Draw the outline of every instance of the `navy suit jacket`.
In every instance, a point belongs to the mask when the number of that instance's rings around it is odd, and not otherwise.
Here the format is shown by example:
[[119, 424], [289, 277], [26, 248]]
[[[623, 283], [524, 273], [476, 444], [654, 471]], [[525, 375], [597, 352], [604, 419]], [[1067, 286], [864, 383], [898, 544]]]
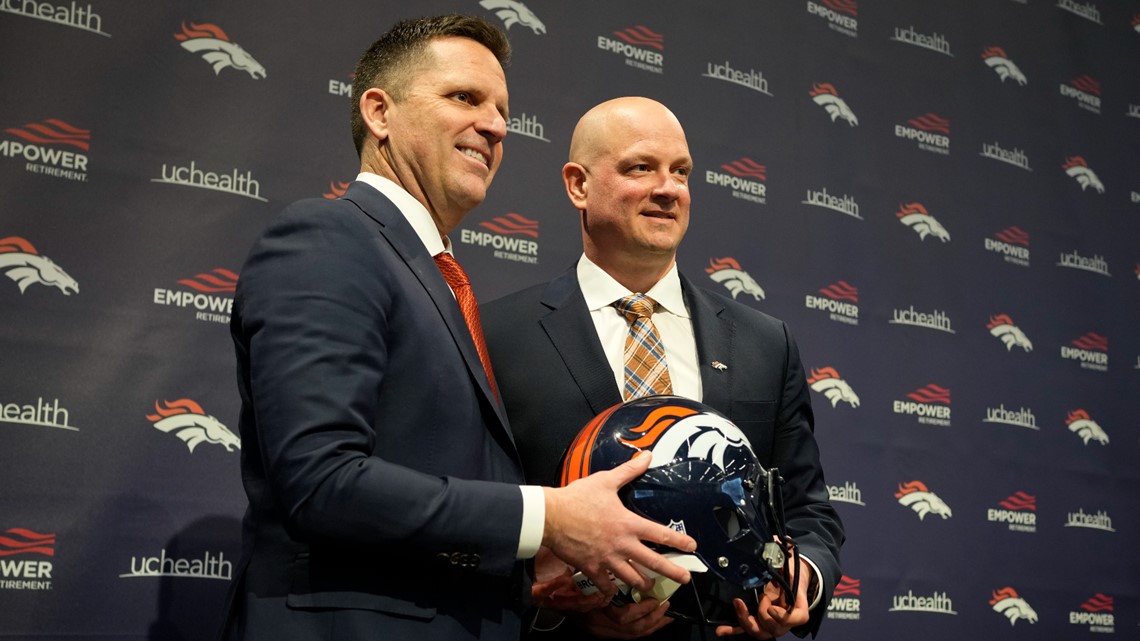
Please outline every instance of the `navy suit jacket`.
[[521, 524], [520, 461], [504, 412], [492, 393], [460, 310], [436, 264], [399, 210], [373, 187], [355, 182], [341, 200], [304, 200], [287, 207], [254, 245], [239, 278], [231, 322], [241, 399], [242, 479], [250, 503], [243, 522], [243, 548], [224, 629], [225, 638], [250, 640], [517, 639], [524, 578], [516, 556]]
[[[810, 623], [794, 631], [801, 635], [817, 630], [833, 588], [840, 578], [839, 552], [844, 536], [841, 521], [830, 503], [820, 463], [807, 384], [795, 342], [783, 322], [723, 296], [697, 288], [681, 274], [682, 287], [695, 332], [704, 403], [727, 415], [748, 437], [762, 465], [777, 468], [785, 481], [784, 503], [789, 533], [823, 573], [824, 602], [812, 612]], [[498, 383], [530, 481], [554, 486], [561, 456], [578, 431], [597, 414], [623, 400], [604, 353], [578, 283], [574, 268], [551, 281], [483, 305], [482, 321]], [[705, 631], [676, 621], [652, 637], [666, 639], [712, 638], [711, 629]], [[550, 638], [583, 638], [567, 621]], [[713, 367], [714, 360], [727, 367]]]

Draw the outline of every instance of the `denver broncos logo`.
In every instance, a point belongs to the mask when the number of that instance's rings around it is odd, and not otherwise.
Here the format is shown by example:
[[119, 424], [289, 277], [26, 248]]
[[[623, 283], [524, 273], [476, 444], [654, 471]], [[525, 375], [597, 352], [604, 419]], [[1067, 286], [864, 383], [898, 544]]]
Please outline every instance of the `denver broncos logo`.
[[1093, 171], [1089, 168], [1087, 163], [1083, 157], [1079, 156], [1074, 156], [1066, 159], [1066, 162], [1062, 166], [1066, 174], [1075, 179], [1084, 191], [1090, 186], [1099, 193], [1103, 194], [1105, 190], [1104, 185]]
[[1069, 413], [1066, 422], [1069, 429], [1080, 437], [1085, 445], [1088, 445], [1090, 441], [1095, 440], [1103, 445], [1108, 445], [1109, 438], [1101, 426], [1091, 419], [1090, 415], [1084, 409], [1078, 409]]
[[164, 402], [161, 407], [157, 400], [155, 404], [156, 413], [145, 415], [151, 421], [156, 429], [166, 433], [173, 433], [187, 444], [192, 453], [196, 446], [204, 442], [221, 445], [229, 452], [242, 448], [240, 438], [214, 417], [205, 414], [199, 404], [189, 399], [180, 399], [172, 402]]
[[858, 119], [845, 101], [839, 97], [835, 88], [829, 83], [822, 84], [813, 84], [813, 88], [809, 93], [815, 103], [823, 107], [830, 116], [832, 123], [841, 118], [851, 126], [858, 126]]
[[240, 46], [232, 42], [224, 31], [216, 25], [191, 23], [189, 29], [183, 21], [181, 33], [174, 34], [175, 38], [180, 41], [182, 48], [201, 55], [212, 66], [217, 76], [223, 68], [230, 67], [249, 73], [253, 79], [266, 78], [266, 69]]
[[753, 296], [755, 300], [761, 300], [765, 298], [765, 293], [756, 281], [746, 272], [742, 270], [738, 262], [730, 257], [715, 259], [710, 259], [710, 266], [706, 270], [712, 280], [725, 286], [729, 291], [734, 299], [742, 292]]
[[36, 283], [51, 287], [57, 287], [65, 295], [78, 292], [79, 288], [77, 282], [47, 257], [39, 255], [31, 243], [20, 237], [13, 236], [0, 239], [0, 270], [19, 286], [22, 294], [28, 286]]
[[812, 368], [812, 375], [807, 381], [812, 390], [824, 394], [831, 402], [833, 407], [837, 406], [838, 402], [843, 401], [848, 403], [853, 407], [858, 407], [860, 403], [859, 398], [847, 382], [839, 377], [838, 372], [831, 366], [818, 369]]
[[950, 234], [926, 209], [921, 203], [915, 202], [900, 205], [900, 211], [895, 214], [903, 224], [911, 228], [919, 234], [921, 240], [925, 240], [926, 236], [933, 236], [944, 242], [950, 241]]
[[1037, 622], [1038, 616], [1034, 609], [1011, 587], [1007, 587], [992, 592], [992, 598], [989, 602], [995, 612], [1002, 614], [1008, 618], [1012, 627], [1018, 619], [1023, 619], [1032, 624]]
[[1027, 84], [1027, 79], [1017, 66], [1009, 59], [1003, 49], [999, 47], [989, 47], [982, 53], [982, 57], [986, 65], [993, 69], [998, 75], [1002, 82], [1007, 78], [1011, 78], [1019, 84], [1023, 86]]
[[661, 467], [680, 459], [703, 460], [726, 472], [733, 463], [732, 451], [741, 448], [751, 449], [747, 438], [737, 426], [724, 417], [687, 408], [665, 406], [651, 412], [640, 425], [629, 430], [638, 438], [620, 439], [623, 443], [640, 450], [649, 449], [653, 454], [652, 468]]
[[950, 507], [941, 499], [927, 488], [923, 482], [915, 480], [905, 484], [899, 484], [899, 490], [894, 496], [898, 499], [900, 504], [909, 507], [916, 512], [922, 521], [927, 514], [931, 513], [941, 516], [944, 520], [952, 516]]
[[998, 338], [1006, 345], [1007, 351], [1011, 351], [1014, 346], [1021, 347], [1025, 352], [1032, 351], [1032, 345], [1029, 339], [1018, 327], [1014, 325], [1012, 320], [1007, 314], [1002, 314], [995, 316], [991, 316], [987, 327], [992, 335]]
[[480, 5], [487, 10], [495, 11], [496, 15], [504, 22], [505, 27], [509, 30], [512, 25], [517, 23], [532, 29], [535, 34], [544, 34], [546, 31], [545, 27], [535, 14], [522, 3], [514, 0], [481, 0]]

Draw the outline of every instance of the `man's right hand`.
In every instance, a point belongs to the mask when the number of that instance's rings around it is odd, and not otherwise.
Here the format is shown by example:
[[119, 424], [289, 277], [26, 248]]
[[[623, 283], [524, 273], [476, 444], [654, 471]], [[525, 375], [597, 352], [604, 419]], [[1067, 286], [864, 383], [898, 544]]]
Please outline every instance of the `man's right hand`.
[[685, 552], [696, 550], [696, 541], [687, 535], [634, 514], [623, 505], [617, 495], [618, 489], [647, 471], [652, 455], [646, 452], [611, 470], [595, 473], [575, 481], [563, 488], [545, 488], [545, 524], [542, 544], [548, 547], [561, 559], [584, 574], [609, 597], [616, 591], [607, 571], [631, 586], [643, 591], [652, 589], [654, 582], [636, 569], [631, 561], [681, 584], [690, 581], [690, 573], [645, 545], [646, 541], [663, 545]]

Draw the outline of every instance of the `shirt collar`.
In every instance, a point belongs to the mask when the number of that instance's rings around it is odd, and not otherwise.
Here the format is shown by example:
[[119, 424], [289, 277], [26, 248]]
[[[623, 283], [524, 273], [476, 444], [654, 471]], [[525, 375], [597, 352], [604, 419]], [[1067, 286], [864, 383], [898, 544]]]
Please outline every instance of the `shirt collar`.
[[[617, 300], [633, 293], [591, 261], [583, 254], [578, 262], [576, 270], [579, 283], [588, 309], [594, 311], [607, 307]], [[689, 313], [685, 304], [676, 263], [674, 262], [670, 269], [646, 294], [668, 312], [684, 318], [689, 318]]]
[[446, 251], [451, 254], [451, 243], [448, 237], [441, 237], [435, 223], [426, 207], [401, 186], [389, 179], [371, 172], [362, 172], [356, 177], [357, 181], [363, 182], [374, 188], [394, 203], [398, 209], [411, 226], [431, 256]]

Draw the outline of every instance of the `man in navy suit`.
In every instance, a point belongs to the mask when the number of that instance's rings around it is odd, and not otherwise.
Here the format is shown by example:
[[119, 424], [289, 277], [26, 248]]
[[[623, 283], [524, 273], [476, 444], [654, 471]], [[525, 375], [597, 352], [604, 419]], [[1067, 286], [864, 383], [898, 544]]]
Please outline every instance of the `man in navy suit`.
[[489, 370], [478, 353], [481, 334], [459, 308], [462, 286], [451, 287], [435, 261], [451, 250], [447, 234], [482, 200], [500, 163], [509, 105], [504, 70], [510, 47], [501, 31], [478, 17], [446, 16], [401, 22], [375, 43], [360, 59], [354, 80], [352, 126], [362, 171], [341, 200], [309, 199], [289, 205], [253, 246], [238, 283], [231, 328], [236, 350], [241, 401], [242, 479], [250, 503], [243, 524], [242, 555], [231, 592], [223, 634], [228, 640], [518, 639], [523, 595], [530, 595], [525, 562], [542, 547], [567, 563], [582, 564], [599, 583], [609, 571], [649, 588], [629, 560], [686, 580], [689, 575], [641, 542], [652, 541], [693, 548], [693, 540], [624, 510], [615, 490], [648, 466], [644, 456], [604, 480], [557, 489], [525, 486], [515, 443]]
[[762, 465], [777, 468], [785, 480], [784, 494], [787, 528], [802, 553], [800, 587], [793, 603], [785, 603], [772, 583], [765, 589], [756, 611], [750, 613], [742, 601], [734, 602], [738, 625], [713, 628], [672, 621], [652, 598], [623, 608], [576, 602], [566, 573], [542, 575], [533, 587], [536, 600], [566, 616], [565, 622], [542, 612], [535, 629], [555, 627], [547, 633], [533, 633], [533, 639], [634, 638], [652, 634], [653, 639], [697, 639], [741, 633], [765, 640], [792, 631], [801, 636], [817, 630], [840, 574], [838, 555], [844, 537], [842, 525], [828, 498], [816, 445], [808, 389], [795, 342], [783, 322], [728, 298], [700, 289], [677, 271], [675, 254], [689, 224], [691, 158], [683, 129], [672, 112], [659, 103], [645, 98], [618, 98], [592, 108], [577, 124], [562, 177], [571, 203], [580, 212], [584, 254], [575, 267], [549, 282], [483, 305], [484, 326], [500, 387], [530, 482], [552, 483], [563, 453], [580, 428], [598, 413], [623, 400], [623, 351], [630, 324], [613, 304], [632, 293], [647, 294], [657, 305], [651, 317], [663, 344], [673, 393], [698, 400], [722, 412], [746, 433]]

